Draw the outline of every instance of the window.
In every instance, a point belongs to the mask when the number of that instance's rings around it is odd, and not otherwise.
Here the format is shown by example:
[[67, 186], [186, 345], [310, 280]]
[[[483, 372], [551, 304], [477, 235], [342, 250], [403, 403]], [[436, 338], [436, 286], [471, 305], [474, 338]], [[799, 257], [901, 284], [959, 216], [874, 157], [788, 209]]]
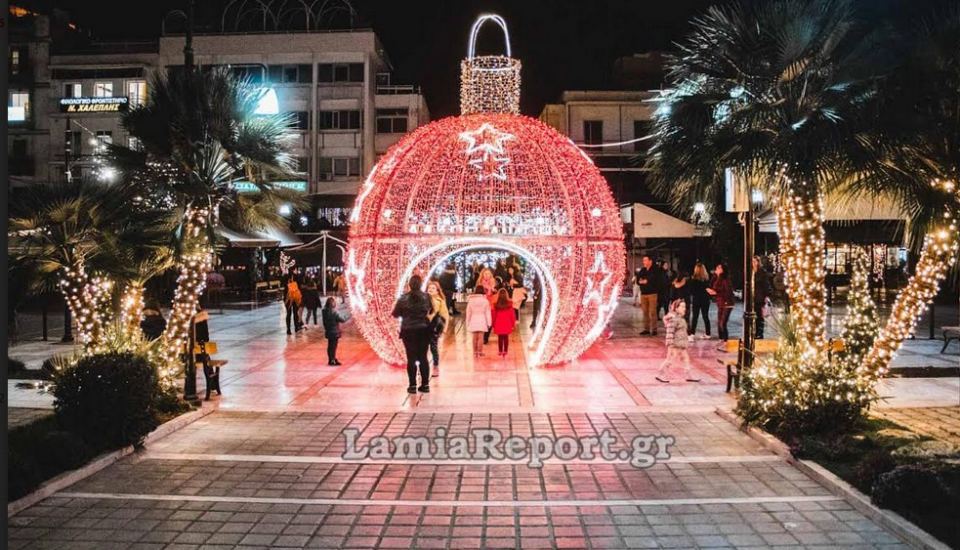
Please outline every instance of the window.
[[146, 101], [146, 82], [141, 80], [127, 81], [127, 93], [129, 100], [129, 106], [138, 106], [144, 104]]
[[95, 83], [94, 92], [95, 97], [113, 97], [113, 82], [105, 81], [100, 81]]
[[309, 130], [310, 126], [310, 113], [305, 111], [297, 111], [289, 114], [295, 117], [294, 125], [296, 129], [301, 130]]
[[20, 50], [16, 48], [11, 48], [9, 58], [9, 70], [11, 75], [18, 75], [20, 72], [20, 66], [21, 62], [20, 55]]
[[257, 84], [263, 82], [264, 76], [264, 67], [261, 65], [241, 65], [239, 66], [231, 65], [230, 70], [234, 76], [240, 79], [246, 79], [251, 83]]
[[376, 129], [377, 133], [403, 133], [407, 132], [408, 112], [408, 108], [392, 108], [388, 109], [376, 109]]
[[359, 110], [340, 110], [338, 111], [320, 111], [319, 116], [319, 129], [324, 130], [336, 130], [361, 129], [361, 118]]
[[[633, 124], [634, 128], [634, 139], [637, 139], [646, 137], [652, 132], [652, 122], [647, 120], [635, 120]], [[649, 149], [651, 144], [651, 140], [645, 140], [634, 142], [634, 152], [646, 153]]]
[[75, 98], [82, 97], [82, 85], [79, 83], [68, 83], [64, 85], [64, 89], [63, 98]]
[[137, 151], [142, 151], [142, 142], [138, 138], [130, 136], [127, 140], [127, 147], [132, 150]]
[[360, 166], [359, 157], [321, 157], [319, 160], [319, 171], [322, 178], [328, 179], [335, 177], [360, 176]]
[[30, 116], [30, 95], [28, 91], [22, 90], [12, 90], [8, 92], [8, 122], [24, 122], [28, 120]]
[[104, 130], [100, 130], [96, 131], [96, 140], [99, 141], [101, 145], [107, 145], [113, 143], [112, 138], [112, 131]]
[[600, 144], [603, 140], [603, 121], [599, 120], [583, 120], [583, 126], [584, 144]]
[[364, 63], [322, 63], [318, 65], [318, 82], [323, 83], [364, 82]]
[[309, 157], [299, 156], [296, 159], [296, 171], [299, 173], [305, 173], [309, 172]]
[[297, 65], [268, 65], [267, 72], [269, 81], [273, 83], [310, 83], [312, 80], [311, 65], [307, 64], [299, 64]]
[[82, 154], [81, 132], [76, 130], [74, 131], [65, 131], [65, 147], [71, 156], [76, 157]]
[[33, 175], [33, 162], [28, 153], [28, 142], [24, 139], [14, 139], [11, 143], [10, 153], [8, 159], [9, 175], [24, 176]]

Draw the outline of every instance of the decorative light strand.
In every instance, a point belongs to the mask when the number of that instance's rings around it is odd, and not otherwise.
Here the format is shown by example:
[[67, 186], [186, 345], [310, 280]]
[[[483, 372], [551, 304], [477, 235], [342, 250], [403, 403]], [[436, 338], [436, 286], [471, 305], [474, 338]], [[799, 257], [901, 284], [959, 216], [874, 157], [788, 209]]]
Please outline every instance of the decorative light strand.
[[960, 194], [954, 181], [934, 179], [930, 185], [952, 197], [953, 201], [947, 201], [942, 212], [942, 217], [925, 236], [920, 255], [915, 271], [904, 288], [898, 294], [889, 317], [864, 362], [863, 369], [870, 377], [881, 378], [888, 370], [890, 363], [904, 341], [913, 331], [920, 317], [937, 294], [940, 284], [951, 267], [956, 263], [960, 239], [958, 232], [958, 218], [960, 214]]
[[876, 317], [877, 313], [869, 288], [870, 267], [867, 252], [860, 247], [855, 247], [853, 251], [851, 280], [847, 303], [846, 317], [841, 337], [844, 345], [842, 355], [843, 359], [856, 367], [860, 366], [864, 357], [869, 350], [877, 334], [878, 326]]

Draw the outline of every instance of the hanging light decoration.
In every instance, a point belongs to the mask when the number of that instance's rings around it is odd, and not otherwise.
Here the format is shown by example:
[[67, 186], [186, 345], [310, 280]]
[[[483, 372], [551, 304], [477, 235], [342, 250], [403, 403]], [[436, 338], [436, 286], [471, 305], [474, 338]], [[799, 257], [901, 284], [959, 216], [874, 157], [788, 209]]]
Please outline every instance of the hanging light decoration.
[[[623, 282], [625, 249], [619, 212], [605, 180], [590, 160], [571, 140], [539, 121], [519, 114], [520, 61], [511, 58], [505, 22], [498, 16], [486, 14], [473, 23], [468, 58], [461, 64], [461, 116], [446, 118], [421, 127], [393, 146], [373, 169], [360, 189], [351, 219], [346, 276], [355, 317], [362, 333], [380, 357], [391, 364], [403, 364], [404, 352], [398, 336], [398, 323], [389, 313], [411, 274], [429, 275], [453, 255], [464, 252], [495, 249], [521, 256], [543, 278], [543, 310], [529, 344], [531, 364], [554, 364], [573, 360], [592, 344], [611, 317]], [[507, 56], [473, 56], [475, 39], [481, 25], [488, 21], [499, 25], [507, 39]]]

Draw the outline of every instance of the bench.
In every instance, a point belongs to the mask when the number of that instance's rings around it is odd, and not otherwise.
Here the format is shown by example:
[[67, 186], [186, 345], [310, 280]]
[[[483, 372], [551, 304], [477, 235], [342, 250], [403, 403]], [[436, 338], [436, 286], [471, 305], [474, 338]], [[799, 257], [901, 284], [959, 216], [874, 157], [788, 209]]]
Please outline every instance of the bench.
[[[742, 340], [727, 340], [724, 344], [724, 352], [737, 354], [735, 358], [719, 358], [718, 362], [725, 365], [727, 374], [726, 392], [729, 393], [732, 388], [739, 388], [740, 377], [741, 373], [740, 355], [740, 348], [742, 345]], [[777, 340], [767, 339], [757, 339], [754, 344], [754, 355], [766, 355], [775, 353], [778, 350], [779, 344]], [[833, 354], [843, 351], [845, 347], [843, 339], [838, 338], [831, 338], [827, 345], [828, 359], [832, 359]]]
[[194, 345], [194, 349], [195, 359], [203, 365], [203, 370], [206, 390], [205, 399], [209, 400], [211, 395], [211, 391], [215, 390], [218, 395], [222, 395], [220, 384], [220, 369], [229, 362], [225, 360], [216, 360], [211, 358], [211, 355], [217, 353], [218, 349], [216, 342], [199, 342]]
[[944, 326], [942, 328], [943, 332], [944, 344], [941, 350], [941, 354], [945, 353], [947, 347], [952, 340], [956, 340], [960, 341], [960, 326]]

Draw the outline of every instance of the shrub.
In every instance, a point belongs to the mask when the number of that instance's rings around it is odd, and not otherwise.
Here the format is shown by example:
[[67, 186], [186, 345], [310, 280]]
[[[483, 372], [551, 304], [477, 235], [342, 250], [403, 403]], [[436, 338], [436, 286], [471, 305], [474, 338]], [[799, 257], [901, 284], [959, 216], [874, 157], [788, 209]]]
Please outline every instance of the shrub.
[[35, 456], [46, 472], [56, 473], [77, 468], [83, 465], [93, 457], [94, 451], [79, 435], [69, 432], [57, 430], [45, 433], [40, 438], [37, 444]]
[[873, 502], [879, 507], [905, 512], [909, 515], [939, 509], [950, 505], [951, 497], [937, 470], [928, 466], [911, 464], [901, 466], [879, 476], [873, 487], [872, 496]]
[[156, 404], [160, 391], [156, 370], [145, 356], [132, 353], [107, 353], [87, 356], [55, 375], [54, 408], [61, 425], [80, 435], [89, 443], [97, 447], [112, 448], [131, 444], [140, 445], [147, 434], [158, 426]]
[[21, 497], [31, 492], [38, 485], [42, 482], [43, 477], [37, 462], [18, 452], [10, 452], [8, 455], [8, 499], [13, 500]]
[[854, 471], [854, 481], [856, 486], [865, 490], [865, 492], [869, 492], [881, 475], [885, 474], [896, 468], [897, 463], [887, 450], [879, 449], [865, 454], [863, 458], [857, 465]]
[[847, 431], [862, 418], [866, 408], [877, 397], [872, 382], [858, 374], [856, 365], [845, 361], [829, 359], [825, 350], [812, 349], [797, 341], [795, 329], [789, 317], [777, 323], [781, 336], [777, 352], [768, 357], [757, 357], [753, 368], [744, 372], [736, 411], [748, 424], [757, 425], [781, 437], [789, 438], [803, 434], [816, 434]]

